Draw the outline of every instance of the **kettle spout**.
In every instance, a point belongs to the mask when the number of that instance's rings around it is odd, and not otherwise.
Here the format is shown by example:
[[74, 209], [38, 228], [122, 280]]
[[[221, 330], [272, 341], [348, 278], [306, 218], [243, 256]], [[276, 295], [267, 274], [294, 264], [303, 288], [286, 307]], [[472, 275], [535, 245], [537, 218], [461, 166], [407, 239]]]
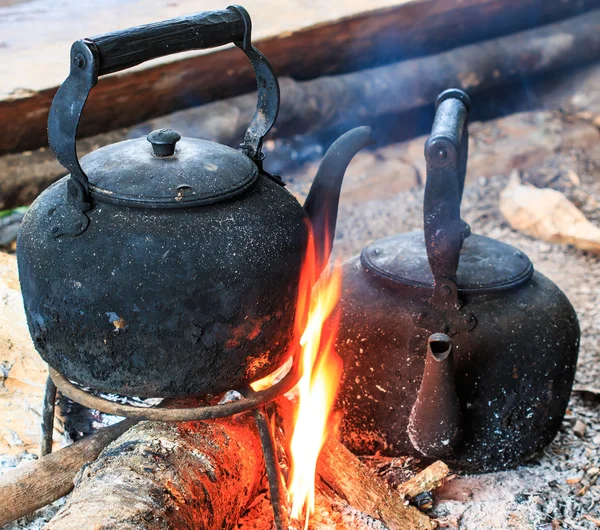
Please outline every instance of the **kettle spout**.
[[318, 262], [323, 268], [328, 260], [332, 249], [335, 232], [339, 200], [343, 178], [348, 165], [357, 152], [367, 145], [371, 139], [371, 128], [366, 126], [353, 129], [344, 134], [333, 143], [323, 158], [304, 205], [305, 210], [311, 223], [317, 251]]
[[422, 454], [427, 457], [438, 458], [446, 455], [452, 451], [460, 440], [462, 432], [462, 415], [456, 388], [452, 355], [452, 343], [449, 336], [441, 333], [431, 334], [428, 340], [426, 361], [421, 385], [409, 418], [408, 435], [414, 447]]

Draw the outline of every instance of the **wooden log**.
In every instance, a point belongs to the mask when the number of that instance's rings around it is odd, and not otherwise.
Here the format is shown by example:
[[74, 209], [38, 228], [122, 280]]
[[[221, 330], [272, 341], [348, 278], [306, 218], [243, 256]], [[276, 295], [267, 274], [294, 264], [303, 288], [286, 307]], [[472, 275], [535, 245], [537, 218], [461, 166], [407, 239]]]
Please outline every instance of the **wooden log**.
[[[351, 506], [375, 519], [379, 519], [391, 530], [413, 530], [434, 528], [433, 522], [416, 508], [405, 503], [404, 496], [389, 487], [387, 483], [368, 468], [336, 438], [330, 435], [326, 439], [317, 463], [317, 474], [334, 492]], [[292, 401], [283, 396], [276, 401], [277, 417], [286, 439], [291, 440], [293, 425], [291, 421], [294, 417]]]
[[130, 530], [176, 528], [180, 530], [223, 530], [234, 527], [241, 513], [257, 493], [264, 477], [264, 464], [258, 433], [251, 414], [223, 420], [174, 424], [142, 422], [132, 428], [104, 450], [96, 461], [82, 470], [76, 481], [74, 490], [66, 504], [47, 525], [47, 530], [94, 530], [109, 529]]
[[354, 455], [339, 442], [330, 436], [325, 443], [318, 462], [318, 473], [325, 482], [351, 506], [376, 519], [380, 520], [391, 530], [403, 530], [434, 529], [434, 523], [424, 514], [412, 506], [405, 504], [404, 497], [393, 490], [372, 472]]
[[[383, 0], [377, 9], [368, 10], [373, 2], [361, 4], [365, 11], [351, 13], [351, 3], [340, 1], [336, 11], [350, 16], [329, 20], [321, 17], [318, 24], [302, 28], [300, 13], [287, 13], [288, 26], [276, 28], [286, 32], [257, 40], [256, 45], [273, 63], [278, 75], [304, 79], [326, 74], [336, 74], [432, 53], [552, 22], [590, 10], [598, 6], [597, 0], [563, 0], [559, 2], [487, 0], [418, 0], [393, 6]], [[170, 61], [103, 79], [93, 91], [83, 116], [80, 133], [86, 136], [121, 127], [196, 104], [237, 95], [251, 90], [254, 83], [252, 69], [240, 51], [229, 48], [217, 52]], [[24, 6], [7, 7], [0, 11], [1, 31], [9, 44], [0, 48], [0, 79], [12, 81], [0, 93], [0, 153], [16, 152], [46, 145], [46, 118], [52, 98], [67, 69], [69, 42], [55, 43], [45, 48], [37, 40], [26, 37], [48, 27], [48, 11], [36, 3], [36, 11], [23, 21]], [[111, 29], [106, 27], [106, 9], [88, 2], [75, 13], [57, 14], [53, 2], [47, 0], [53, 15], [52, 35], [67, 35], [71, 42], [86, 35], [72, 33], [74, 16], [88, 20], [89, 36]], [[255, 18], [255, 28], [272, 26], [271, 9], [281, 10], [274, 6], [251, 10]], [[155, 1], [155, 6], [144, 5], [144, 13], [155, 13], [161, 18], [181, 13], [166, 14], [164, 3]], [[177, 2], [189, 12], [197, 10], [194, 2]], [[103, 12], [103, 16], [95, 17], [94, 9]]]
[[[439, 92], [450, 86], [460, 86], [472, 93], [507, 81], [514, 77], [537, 74], [600, 56], [600, 9], [557, 24], [435, 55], [344, 75], [301, 82], [282, 78], [282, 109], [271, 137], [284, 137], [330, 128], [346, 128], [368, 122], [376, 127], [383, 116], [394, 115], [431, 103]], [[175, 128], [184, 136], [199, 137], [234, 146], [239, 144], [255, 110], [255, 94], [248, 94], [180, 112], [141, 124], [130, 129], [108, 133], [78, 142], [80, 156], [102, 145], [131, 137], [136, 137], [161, 127]], [[29, 203], [46, 187], [65, 173], [48, 149], [41, 149], [32, 153], [7, 155], [0, 158], [0, 209]], [[590, 96], [596, 85], [589, 82]], [[421, 160], [422, 144], [418, 153]], [[595, 79], [600, 77], [597, 69]]]
[[[150, 530], [167, 526], [182, 529], [218, 529], [233, 528], [245, 506], [254, 498], [264, 477], [264, 464], [258, 434], [250, 414], [229, 419], [187, 423], [176, 425], [141, 421], [103, 451], [97, 461], [84, 468], [76, 480], [74, 492], [48, 526], [47, 530], [116, 528]], [[404, 498], [381, 481], [338, 441], [330, 437], [325, 444], [318, 466], [318, 473], [331, 488], [354, 508], [382, 521], [392, 530], [433, 529], [433, 522], [417, 509], [404, 503]], [[286, 402], [282, 411], [289, 425], [290, 402]]]
[[[340, 127], [348, 128], [366, 123], [375, 126], [382, 116], [394, 115], [433, 103], [440, 92], [449, 87], [459, 87], [473, 94], [511, 81], [550, 72], [554, 70], [600, 60], [600, 9], [558, 23], [454, 49], [446, 52], [346, 74], [300, 82], [289, 79], [282, 82], [282, 106], [273, 134], [282, 137]], [[225, 143], [240, 139], [254, 112], [254, 94], [249, 94], [218, 103], [200, 107], [149, 122], [149, 129], [171, 124], [183, 126], [183, 134], [201, 131], [204, 123], [211, 129], [205, 130], [214, 141]]]
[[132, 420], [127, 420], [105, 428], [69, 446], [34, 461], [28, 462], [0, 476], [0, 526], [32, 513], [36, 510], [53, 502], [67, 494], [73, 489], [73, 481], [83, 465], [94, 460], [106, 446], [120, 436], [136, 422]]

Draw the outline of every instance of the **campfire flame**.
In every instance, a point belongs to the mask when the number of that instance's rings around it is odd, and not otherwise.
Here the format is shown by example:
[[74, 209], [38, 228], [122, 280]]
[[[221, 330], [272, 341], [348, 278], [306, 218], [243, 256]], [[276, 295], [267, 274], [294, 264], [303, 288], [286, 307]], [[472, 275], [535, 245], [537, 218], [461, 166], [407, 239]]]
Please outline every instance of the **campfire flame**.
[[[300, 340], [302, 376], [297, 386], [298, 392], [298, 409], [291, 444], [291, 456], [292, 464], [289, 488], [291, 503], [291, 518], [300, 520], [305, 513], [305, 528], [307, 528], [310, 515], [314, 513], [315, 499], [315, 480], [317, 460], [328, 433], [328, 419], [334, 403], [342, 373], [343, 365], [334, 348], [334, 344], [339, 322], [337, 315], [332, 316], [341, 294], [341, 268], [337, 266], [324, 272], [319, 281], [315, 284], [318, 267], [315, 256], [313, 239], [311, 238], [307, 255], [301, 274], [302, 281], [308, 276], [307, 285], [300, 284], [307, 290], [300, 293], [296, 321], [306, 321]], [[329, 320], [326, 328], [324, 324]]]
[[[339, 316], [335, 309], [341, 294], [341, 268], [338, 264], [325, 270], [319, 278], [320, 265], [318, 260], [313, 237], [311, 232], [300, 276], [295, 321], [295, 344], [300, 344], [300, 365], [302, 376], [293, 391], [298, 395], [297, 409], [291, 444], [291, 471], [288, 486], [292, 519], [300, 520], [304, 517], [304, 529], [308, 528], [309, 519], [315, 508], [315, 484], [317, 461], [324, 443], [331, 429], [328, 421], [335, 400], [342, 374], [343, 364], [334, 348], [339, 322]], [[251, 384], [256, 391], [274, 384], [274, 373], [266, 378]]]

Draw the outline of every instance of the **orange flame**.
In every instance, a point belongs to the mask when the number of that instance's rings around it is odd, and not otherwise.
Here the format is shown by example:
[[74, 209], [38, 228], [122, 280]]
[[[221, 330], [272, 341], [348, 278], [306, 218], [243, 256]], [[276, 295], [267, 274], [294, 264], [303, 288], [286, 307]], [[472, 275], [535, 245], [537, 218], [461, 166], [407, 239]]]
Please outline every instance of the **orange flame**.
[[[315, 287], [304, 310], [309, 310], [305, 328], [300, 340], [301, 350], [302, 377], [297, 386], [299, 395], [298, 410], [291, 445], [292, 465], [289, 492], [292, 503], [291, 512], [292, 519], [300, 519], [305, 512], [305, 528], [307, 528], [310, 515], [314, 513], [315, 483], [317, 460], [328, 433], [328, 419], [335, 400], [342, 372], [342, 362], [333, 347], [337, 330], [337, 318], [324, 330], [324, 325], [332, 314], [340, 297], [341, 289], [341, 269], [337, 266], [333, 270], [325, 272]], [[315, 269], [317, 263], [307, 261], [303, 273], [309, 268]]]
[[[304, 513], [304, 529], [308, 528], [310, 515], [314, 513], [315, 499], [315, 482], [317, 461], [323, 445], [330, 431], [328, 422], [342, 376], [343, 364], [334, 347], [340, 317], [334, 312], [341, 293], [341, 269], [338, 265], [323, 272], [319, 278], [320, 267], [311, 231], [300, 276], [294, 328], [295, 344], [300, 344], [300, 365], [302, 376], [293, 392], [298, 394], [298, 403], [291, 444], [291, 470], [288, 488], [291, 504], [291, 519], [301, 520]], [[274, 384], [290, 366], [289, 362], [274, 373], [252, 384], [253, 390], [262, 390]]]

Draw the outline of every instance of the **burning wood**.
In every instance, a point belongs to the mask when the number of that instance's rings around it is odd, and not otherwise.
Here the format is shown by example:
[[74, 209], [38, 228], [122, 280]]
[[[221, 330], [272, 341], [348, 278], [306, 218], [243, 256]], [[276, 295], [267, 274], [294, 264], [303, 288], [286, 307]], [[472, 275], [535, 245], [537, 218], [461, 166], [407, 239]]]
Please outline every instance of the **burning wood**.
[[264, 477], [264, 463], [258, 433], [250, 414], [229, 419], [177, 424], [143, 422], [134, 427], [106, 449], [94, 463], [84, 469], [77, 479], [74, 492], [65, 505], [48, 525], [48, 530], [118, 527], [123, 530], [156, 529], [168, 527], [213, 530], [233, 527], [246, 506], [255, 498]]
[[[391, 490], [388, 485], [376, 476], [354, 455], [339, 442], [330, 437], [325, 444], [319, 460], [318, 472], [325, 482], [339, 495], [355, 508], [376, 519], [380, 519], [390, 530], [406, 530], [429, 529], [434, 528], [433, 522], [424, 514], [417, 509], [405, 503], [404, 497], [400, 492]], [[414, 493], [417, 488], [411, 488]]]
[[[160, 528], [166, 522], [178, 528], [232, 528], [244, 510], [254, 499], [264, 482], [264, 464], [258, 434], [249, 414], [231, 419], [173, 425], [150, 422], [143, 422], [132, 428], [111, 445], [76, 478], [74, 493], [49, 525], [48, 530], [75, 528], [104, 528], [107, 520], [125, 530]], [[325, 442], [317, 467], [317, 473], [334, 492], [354, 508], [381, 521], [392, 530], [434, 529], [433, 523], [427, 516], [405, 502], [402, 487], [395, 491], [372, 472], [331, 435]], [[423, 474], [436, 476], [436, 480], [413, 480], [408, 487], [413, 496], [438, 486], [443, 474], [443, 465], [438, 463], [425, 470]], [[41, 484], [51, 484], [51, 477], [47, 474], [29, 476], [29, 493], [39, 494]], [[53, 459], [62, 462], [62, 451], [44, 458], [43, 463]], [[68, 478], [75, 476], [75, 469], [69, 465], [62, 475]], [[291, 404], [288, 400], [283, 406], [289, 412]], [[13, 490], [21, 488], [20, 484], [12, 486]]]

